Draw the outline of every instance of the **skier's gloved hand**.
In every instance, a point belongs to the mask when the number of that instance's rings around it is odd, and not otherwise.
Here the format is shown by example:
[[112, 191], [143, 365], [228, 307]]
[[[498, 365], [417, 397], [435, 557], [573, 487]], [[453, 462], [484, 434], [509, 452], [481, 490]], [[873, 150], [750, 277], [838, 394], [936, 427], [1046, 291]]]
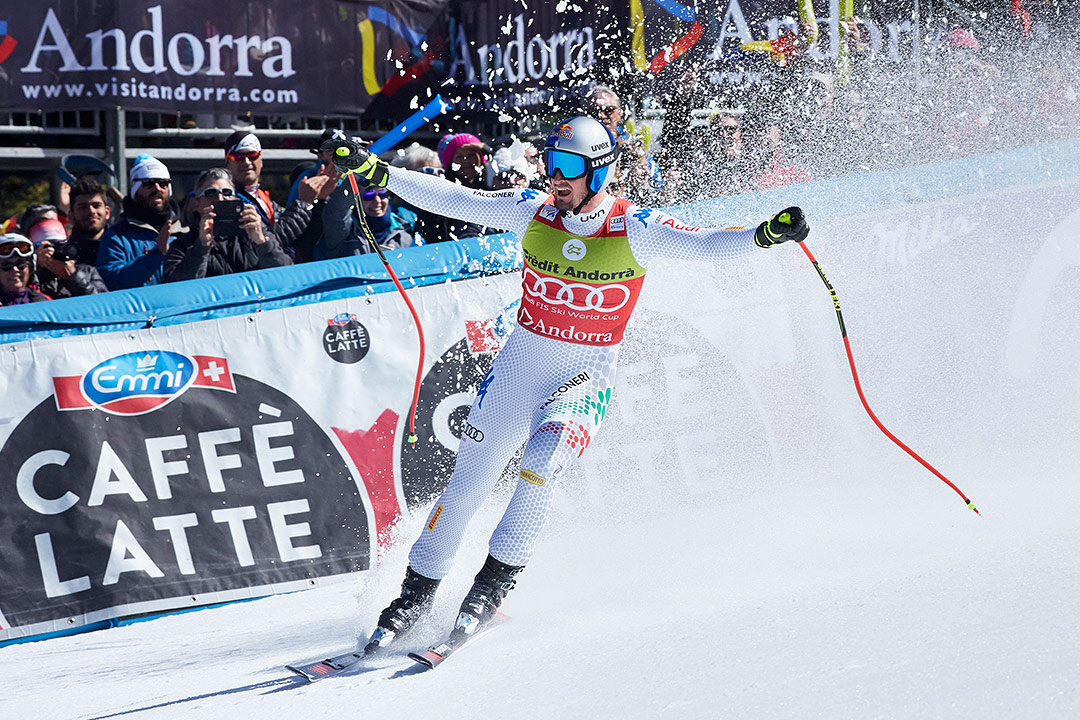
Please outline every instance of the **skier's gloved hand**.
[[359, 138], [353, 137], [345, 139], [330, 139], [320, 147], [320, 150], [332, 152], [332, 161], [339, 172], [343, 175], [354, 173], [359, 183], [365, 186], [385, 187], [388, 179], [388, 164], [369, 152]]
[[802, 210], [798, 207], [789, 207], [758, 226], [755, 233], [755, 241], [758, 246], [765, 248], [791, 240], [802, 242], [808, 236], [809, 227], [805, 220]]

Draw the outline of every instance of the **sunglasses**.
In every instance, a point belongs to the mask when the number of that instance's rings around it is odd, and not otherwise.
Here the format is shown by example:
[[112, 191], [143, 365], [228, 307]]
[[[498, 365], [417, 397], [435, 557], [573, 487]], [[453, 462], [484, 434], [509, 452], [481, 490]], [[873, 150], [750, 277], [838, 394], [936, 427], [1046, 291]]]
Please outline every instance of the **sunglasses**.
[[193, 197], [213, 198], [222, 197], [228, 198], [234, 196], [234, 190], [230, 188], [207, 188], [197, 195], [192, 193]]
[[441, 177], [445, 175], [445, 170], [442, 168], [433, 167], [429, 166], [426, 166], [420, 169], [426, 174], [436, 175]]
[[148, 178], [141, 181], [144, 185], [157, 185], [163, 188], [168, 188], [171, 184], [171, 180], [167, 179]]
[[7, 259], [17, 254], [22, 257], [30, 257], [33, 252], [33, 248], [30, 242], [21, 240], [19, 241], [9, 241], [0, 243], [0, 258]]
[[387, 198], [390, 194], [388, 190], [379, 188], [381, 189], [370, 189], [363, 191], [361, 196], [364, 201], [373, 201], [377, 196], [380, 198]]
[[226, 158], [231, 161], [239, 162], [240, 161], [249, 160], [253, 162], [261, 157], [261, 151], [257, 151], [255, 152], [248, 152], [236, 154], [228, 153], [226, 154]]
[[553, 176], [557, 170], [569, 181], [586, 175], [586, 163], [584, 157], [564, 151], [547, 149], [544, 156], [548, 177]]
[[21, 270], [30, 266], [30, 260], [16, 260], [18, 261], [0, 263], [0, 271], [4, 271], [6, 272], [17, 269]]

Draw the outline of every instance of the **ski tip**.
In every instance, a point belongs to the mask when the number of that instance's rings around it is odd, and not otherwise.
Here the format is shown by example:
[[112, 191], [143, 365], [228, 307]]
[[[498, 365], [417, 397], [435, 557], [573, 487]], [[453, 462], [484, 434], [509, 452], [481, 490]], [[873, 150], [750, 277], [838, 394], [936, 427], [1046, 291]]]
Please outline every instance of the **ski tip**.
[[442, 656], [439, 655], [430, 650], [420, 653], [409, 653], [408, 657], [428, 669], [433, 669], [438, 662], [442, 660]]

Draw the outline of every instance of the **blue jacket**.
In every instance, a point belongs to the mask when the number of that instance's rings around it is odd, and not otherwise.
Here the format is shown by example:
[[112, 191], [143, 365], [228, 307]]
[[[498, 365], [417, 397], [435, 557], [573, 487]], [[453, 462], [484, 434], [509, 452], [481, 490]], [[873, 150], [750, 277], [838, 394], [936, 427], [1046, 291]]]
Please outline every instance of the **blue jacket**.
[[165, 256], [157, 250], [158, 231], [148, 224], [124, 216], [116, 225], [106, 231], [101, 239], [97, 260], [98, 271], [110, 290], [119, 290], [157, 284], [162, 281]]

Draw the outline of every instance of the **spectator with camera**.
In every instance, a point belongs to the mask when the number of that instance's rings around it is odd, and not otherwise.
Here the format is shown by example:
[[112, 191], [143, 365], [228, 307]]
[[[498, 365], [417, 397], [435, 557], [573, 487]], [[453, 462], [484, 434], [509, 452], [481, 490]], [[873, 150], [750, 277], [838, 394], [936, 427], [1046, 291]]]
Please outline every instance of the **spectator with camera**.
[[51, 298], [57, 299], [102, 293], [108, 290], [96, 267], [79, 261], [80, 252], [78, 246], [69, 240], [63, 225], [58, 219], [51, 217], [37, 221], [29, 229], [29, 237], [36, 250], [36, 276], [38, 288]]
[[168, 282], [218, 276], [292, 264], [292, 260], [284, 251], [274, 232], [267, 230], [255, 206], [237, 199], [230, 173], [222, 168], [212, 168], [200, 174], [186, 209], [189, 230], [173, 242], [165, 259], [163, 279]]
[[322, 192], [329, 179], [325, 174], [316, 174], [298, 180], [297, 197], [283, 209], [270, 197], [269, 192], [261, 187], [261, 172], [263, 168], [261, 141], [253, 132], [241, 130], [231, 134], [225, 141], [226, 168], [230, 173], [237, 197], [255, 207], [264, 224], [264, 233], [273, 230], [285, 252], [293, 253], [293, 247], [310, 223], [315, 200], [328, 194]]
[[0, 236], [0, 306], [18, 305], [49, 300], [52, 299], [40, 291], [33, 282], [35, 278], [35, 255], [31, 240], [17, 233], [8, 233]]
[[97, 261], [98, 269], [110, 291], [157, 284], [162, 280], [164, 259], [173, 237], [187, 230], [178, 219], [180, 209], [171, 194], [171, 176], [167, 167], [160, 161], [147, 154], [139, 155], [129, 175], [131, 186], [129, 196], [124, 198], [121, 220], [104, 234], [101, 240]]

